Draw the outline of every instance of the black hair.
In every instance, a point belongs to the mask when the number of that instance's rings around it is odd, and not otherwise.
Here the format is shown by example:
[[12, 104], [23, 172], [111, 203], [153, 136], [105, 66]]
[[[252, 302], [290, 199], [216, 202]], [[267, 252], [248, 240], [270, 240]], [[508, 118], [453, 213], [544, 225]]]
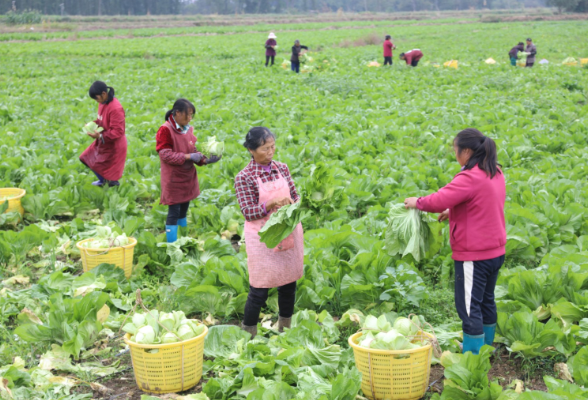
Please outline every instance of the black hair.
[[257, 126], [259, 127], [252, 127], [247, 134], [243, 146], [249, 150], [255, 150], [266, 143], [270, 138], [276, 139], [276, 135], [267, 128]]
[[498, 168], [496, 144], [493, 139], [482, 134], [479, 130], [472, 128], [467, 128], [458, 133], [454, 140], [454, 144], [457, 148], [458, 155], [465, 149], [471, 149], [473, 153], [464, 167], [464, 170], [468, 170], [478, 165], [479, 168], [492, 178], [497, 174], [502, 172]]
[[194, 113], [196, 112], [195, 107], [189, 100], [182, 98], [176, 100], [171, 110], [167, 111], [165, 115], [165, 120], [167, 121], [171, 115], [175, 115], [175, 113], [179, 111], [180, 112], [187, 113], [190, 109]]
[[103, 104], [108, 104], [114, 99], [115, 95], [115, 90], [111, 87], [107, 86], [103, 81], [95, 81], [91, 86], [89, 90], [89, 95], [92, 99], [96, 99], [100, 95], [107, 91], [108, 97], [107, 101]]
[[519, 42], [517, 46], [524, 46], [524, 43], [523, 42]]
[[405, 53], [401, 53], [399, 57], [404, 57], [405, 55]]
[[391, 36], [390, 35], [386, 35], [385, 38], [386, 39], [391, 39]]

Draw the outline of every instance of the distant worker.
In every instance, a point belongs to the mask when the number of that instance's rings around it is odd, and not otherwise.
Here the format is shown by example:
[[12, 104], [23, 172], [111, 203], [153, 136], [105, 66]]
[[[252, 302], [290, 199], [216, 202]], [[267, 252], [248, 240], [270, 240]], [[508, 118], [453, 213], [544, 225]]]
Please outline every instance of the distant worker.
[[516, 46], [512, 48], [508, 54], [509, 54], [510, 60], [512, 66], [516, 66], [517, 64], [518, 54], [519, 52], [524, 53], [525, 47], [524, 49], [524, 44], [523, 42], [519, 42]]
[[535, 57], [537, 53], [537, 49], [535, 45], [533, 43], [531, 38], [527, 38], [526, 43], [527, 45], [525, 50], [526, 54], [527, 52], [526, 67], [533, 67], [535, 61]]
[[302, 46], [299, 41], [300, 40], [295, 40], [295, 43], [293, 47], [292, 47], [291, 66], [292, 71], [299, 73], [300, 69], [300, 58], [299, 58], [303, 49], [308, 50], [308, 46]]
[[106, 184], [110, 186], [119, 186], [119, 180], [123, 175], [127, 154], [127, 139], [125, 135], [125, 113], [123, 107], [115, 96], [114, 88], [107, 86], [103, 81], [94, 81], [89, 90], [89, 96], [99, 103], [97, 119], [94, 121], [101, 129], [86, 134], [95, 140], [79, 157], [80, 161], [94, 172], [98, 180], [91, 184], [100, 187]]
[[392, 56], [393, 58], [392, 50], [397, 49], [394, 45], [391, 40], [391, 36], [386, 34], [385, 39], [385, 40], [383, 44], [384, 60], [384, 65], [392, 65], [393, 63]]
[[423, 55], [422, 51], [419, 49], [414, 49], [405, 53], [401, 53], [400, 55], [400, 59], [406, 61], [406, 64], [415, 67], [417, 66], [420, 59], [422, 59]]
[[276, 54], [276, 51], [277, 43], [275, 39], [277, 39], [276, 35], [273, 32], [269, 34], [268, 39], [265, 44], [266, 52], [265, 54], [266, 56], [265, 66], [267, 67], [270, 60], [271, 60], [271, 67], [272, 65], [273, 67]]

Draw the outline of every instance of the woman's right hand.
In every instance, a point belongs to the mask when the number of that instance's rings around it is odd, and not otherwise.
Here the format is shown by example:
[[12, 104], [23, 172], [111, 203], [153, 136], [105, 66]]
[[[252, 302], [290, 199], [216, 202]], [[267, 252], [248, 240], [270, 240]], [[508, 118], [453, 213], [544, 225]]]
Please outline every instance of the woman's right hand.
[[290, 197], [281, 197], [283, 198], [278, 198], [270, 200], [266, 203], [266, 210], [268, 213], [272, 211], [276, 210], [285, 205], [294, 203]]
[[438, 219], [439, 222], [442, 222], [448, 219], [449, 217], [449, 209], [446, 210], [439, 214]]

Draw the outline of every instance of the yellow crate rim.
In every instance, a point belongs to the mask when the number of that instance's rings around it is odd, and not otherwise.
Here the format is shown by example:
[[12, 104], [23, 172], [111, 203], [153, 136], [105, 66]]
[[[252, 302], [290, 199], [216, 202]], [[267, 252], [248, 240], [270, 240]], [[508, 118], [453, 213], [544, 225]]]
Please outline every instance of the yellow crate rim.
[[206, 336], [208, 332], [208, 329], [205, 324], [203, 333], [193, 338], [184, 341], [172, 343], [164, 344], [156, 344], [152, 345], [146, 344], [139, 344], [130, 340], [131, 334], [127, 332], [123, 338], [126, 344], [132, 347], [140, 348], [145, 349], [162, 349], [178, 347], [197, 341], [201, 339]]
[[[366, 348], [358, 345], [354, 341], [364, 333], [362, 332], [358, 332], [353, 335], [349, 337], [348, 342], [351, 347], [355, 350], [360, 352], [376, 354], [383, 355], [397, 355], [410, 354], [423, 351], [423, 349], [429, 349], [433, 347], [431, 343], [416, 349], [400, 350], [387, 350]], [[434, 336], [426, 332], [422, 331], [421, 334], [431, 340], [434, 340]]]
[[[13, 195], [16, 191], [16, 193], [21, 193], [12, 198], [5, 200], [0, 201], [0, 204], [4, 203], [4, 201], [13, 201], [22, 199], [26, 194], [26, 190], [18, 188], [0, 188], [0, 197], [9, 195]], [[4, 193], [7, 192], [9, 193]]]
[[106, 253], [111, 250], [119, 248], [128, 249], [135, 247], [137, 244], [137, 240], [132, 237], [127, 238], [131, 241], [131, 243], [125, 246], [114, 246], [107, 249], [101, 248], [94, 248], [82, 247], [81, 244], [86, 243], [86, 242], [96, 240], [93, 238], [85, 239], [76, 243], [76, 247], [81, 251], [104, 252]]

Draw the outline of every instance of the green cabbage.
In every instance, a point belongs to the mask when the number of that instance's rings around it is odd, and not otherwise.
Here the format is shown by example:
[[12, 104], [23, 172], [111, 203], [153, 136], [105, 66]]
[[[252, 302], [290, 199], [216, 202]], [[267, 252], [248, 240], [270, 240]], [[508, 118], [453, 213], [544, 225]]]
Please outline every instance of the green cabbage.
[[391, 205], [388, 217], [388, 226], [386, 232], [386, 243], [385, 248], [391, 256], [398, 255], [406, 256], [410, 253], [416, 262], [418, 262], [425, 257], [433, 237], [427, 222], [426, 215], [419, 210], [415, 209], [406, 209], [403, 204]]
[[99, 133], [103, 131], [103, 128], [99, 127], [94, 121], [91, 121], [84, 125], [84, 126], [82, 129], [82, 133], [86, 134], [89, 133], [93, 133], [97, 132]]
[[205, 330], [205, 326], [196, 320], [191, 319], [187, 319], [183, 311], [173, 311], [169, 313], [160, 313], [156, 310], [153, 310], [148, 313], [135, 313], [132, 319], [132, 323], [126, 323], [122, 329], [126, 332], [132, 335], [130, 340], [137, 343], [148, 344], [173, 343], [194, 338], [202, 334]]
[[140, 344], [151, 344], [155, 343], [156, 337], [155, 331], [154, 330], [151, 326], [147, 325], [139, 329], [135, 336], [135, 341]]
[[208, 138], [208, 141], [202, 143], [199, 147], [201, 153], [208, 157], [214, 155], [218, 156], [222, 156], [224, 149], [224, 142], [216, 141], [216, 136], [212, 136]]
[[392, 321], [393, 316], [388, 320], [389, 315], [385, 314], [377, 318], [370, 315], [366, 317], [362, 326], [363, 334], [355, 342], [360, 346], [366, 348], [385, 350], [406, 350], [419, 348], [428, 344], [421, 341], [416, 341], [414, 336], [419, 330], [420, 322], [418, 317], [414, 316], [412, 321], [404, 317], [398, 317]]
[[96, 235], [94, 236], [92, 241], [84, 242], [81, 246], [85, 248], [98, 249], [108, 249], [114, 247], [120, 247], [129, 245], [130, 241], [128, 237], [124, 233], [120, 235], [115, 231], [114, 231], [108, 226], [97, 226], [96, 229]]

